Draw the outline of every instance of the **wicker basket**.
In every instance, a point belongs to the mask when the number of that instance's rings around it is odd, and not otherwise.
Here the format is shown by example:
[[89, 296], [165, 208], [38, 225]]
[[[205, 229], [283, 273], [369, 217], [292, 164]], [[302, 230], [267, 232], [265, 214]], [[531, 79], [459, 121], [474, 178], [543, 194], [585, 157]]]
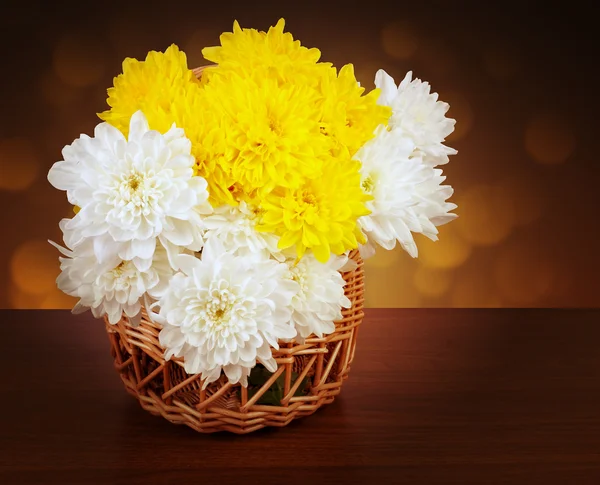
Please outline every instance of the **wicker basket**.
[[[115, 325], [106, 324], [116, 368], [128, 392], [137, 398], [144, 409], [155, 415], [160, 415], [174, 423], [187, 425], [200, 432], [228, 431], [241, 434], [251, 432], [267, 426], [284, 426], [294, 419], [311, 414], [323, 405], [330, 403], [340, 391], [343, 381], [347, 378], [354, 355], [358, 328], [363, 318], [364, 286], [362, 261], [357, 250], [351, 252], [351, 258], [357, 262], [357, 268], [342, 275], [346, 282], [345, 293], [352, 303], [351, 308], [343, 310], [343, 317], [336, 325], [335, 331], [323, 338], [309, 337], [303, 345], [295, 342], [281, 343], [279, 350], [272, 349], [278, 368], [261, 386], [245, 388], [238, 384], [233, 385], [223, 376], [203, 390], [200, 375], [187, 375], [180, 358], [166, 361], [158, 337], [161, 325], [151, 322], [144, 313], [140, 326], [132, 328], [125, 318]], [[266, 395], [281, 397], [275, 404], [260, 404]]]

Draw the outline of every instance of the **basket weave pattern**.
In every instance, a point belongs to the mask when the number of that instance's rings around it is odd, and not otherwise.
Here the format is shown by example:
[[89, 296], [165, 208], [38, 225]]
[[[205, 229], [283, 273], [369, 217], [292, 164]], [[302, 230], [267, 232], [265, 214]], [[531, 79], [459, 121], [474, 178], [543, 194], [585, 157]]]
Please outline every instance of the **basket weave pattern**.
[[[144, 409], [155, 415], [159, 415], [176, 424], [184, 424], [200, 432], [228, 431], [241, 434], [251, 432], [267, 426], [284, 426], [294, 419], [311, 414], [324, 405], [332, 402], [348, 375], [354, 354], [359, 326], [363, 319], [364, 287], [363, 263], [357, 250], [349, 255], [357, 264], [357, 269], [342, 274], [346, 282], [345, 293], [352, 303], [351, 308], [342, 310], [343, 319], [335, 323], [335, 331], [323, 338], [308, 337], [303, 345], [293, 341], [286, 343], [281, 342], [278, 350], [272, 349], [278, 367], [275, 373], [250, 397], [247, 389], [239, 384], [231, 385], [224, 376], [203, 389], [200, 375], [190, 375], [185, 372], [181, 358], [164, 359], [164, 350], [157, 339], [161, 326], [148, 319], [144, 312], [141, 324], [135, 328], [130, 326], [125, 317], [115, 325], [106, 324], [116, 368], [128, 392], [138, 399]], [[283, 397], [278, 405], [256, 404], [277, 380], [283, 380]], [[297, 395], [301, 385], [307, 386], [304, 395]]]

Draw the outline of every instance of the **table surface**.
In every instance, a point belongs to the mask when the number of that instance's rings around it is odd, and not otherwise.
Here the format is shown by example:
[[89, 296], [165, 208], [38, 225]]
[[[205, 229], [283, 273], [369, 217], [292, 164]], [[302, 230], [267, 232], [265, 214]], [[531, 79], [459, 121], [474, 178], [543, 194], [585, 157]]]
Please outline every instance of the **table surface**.
[[220, 483], [317, 483], [495, 484], [600, 484], [600, 310], [383, 309], [366, 311], [350, 376], [336, 402], [281, 429], [266, 429], [244, 436], [219, 433], [206, 436], [146, 413], [124, 389], [112, 363], [103, 323], [86, 314], [75, 316], [66, 311], [0, 311], [0, 329], [2, 381], [0, 388], [0, 484], [78, 483], [142, 484], [211, 482]]

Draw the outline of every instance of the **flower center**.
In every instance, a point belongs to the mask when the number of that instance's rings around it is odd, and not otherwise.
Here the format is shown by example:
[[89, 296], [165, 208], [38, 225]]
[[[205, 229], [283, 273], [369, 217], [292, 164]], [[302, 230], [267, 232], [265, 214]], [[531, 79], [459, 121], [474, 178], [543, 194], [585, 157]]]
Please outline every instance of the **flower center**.
[[282, 130], [281, 129], [280, 123], [274, 117], [270, 116], [269, 115], [268, 123], [270, 131], [278, 135], [281, 135]]
[[127, 183], [132, 192], [136, 192], [140, 186], [142, 182], [142, 178], [140, 174], [138, 173], [134, 173], [130, 175]]
[[117, 185], [118, 196], [115, 200], [116, 205], [126, 204], [143, 210], [152, 206], [159, 200], [162, 192], [158, 190], [156, 178], [154, 172], [146, 173], [133, 170], [129, 172], [122, 174], [119, 178]]
[[123, 274], [126, 263], [125, 261], [121, 261], [111, 272], [114, 277], [119, 277]]
[[317, 202], [315, 195], [306, 191], [303, 191], [302, 196], [302, 201], [306, 204], [311, 206], [315, 206]]
[[133, 286], [135, 286], [134, 280], [136, 280], [138, 273], [131, 261], [121, 261], [118, 265], [108, 272], [102, 277], [103, 285], [106, 287], [114, 288], [116, 290], [127, 290]]
[[228, 190], [235, 200], [241, 200], [241, 199], [244, 194], [244, 192], [242, 186], [237, 182], [234, 183], [234, 184], [228, 187]]
[[216, 331], [220, 331], [229, 326], [235, 301], [235, 296], [227, 289], [223, 289], [221, 290], [213, 291], [211, 296], [206, 305], [206, 319], [208, 324]]
[[373, 190], [375, 186], [375, 182], [373, 179], [372, 175], [369, 175], [362, 183], [362, 187], [365, 192], [370, 194]]

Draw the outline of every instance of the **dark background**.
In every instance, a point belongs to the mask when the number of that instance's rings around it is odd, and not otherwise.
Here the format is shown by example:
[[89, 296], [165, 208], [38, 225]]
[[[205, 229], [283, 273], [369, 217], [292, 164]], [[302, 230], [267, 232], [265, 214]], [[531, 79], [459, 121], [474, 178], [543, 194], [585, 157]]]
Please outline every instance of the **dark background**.
[[46, 183], [47, 169], [61, 157], [60, 149], [82, 133], [90, 133], [99, 121], [94, 114], [105, 109], [106, 92], [126, 56], [143, 58], [149, 50], [163, 50], [174, 42], [187, 52], [190, 68], [203, 64], [200, 48], [217, 44], [220, 32], [230, 31], [235, 18], [244, 26], [264, 30], [284, 16], [287, 29], [306, 46], [320, 48], [324, 61], [355, 64], [358, 80], [370, 89], [376, 69], [384, 68], [399, 82], [408, 69], [431, 84], [442, 100], [451, 103], [450, 116], [457, 119], [457, 129], [447, 142], [460, 151], [444, 169], [456, 191], [459, 220], [441, 228], [440, 241], [433, 244], [419, 237], [420, 259], [414, 260], [400, 250], [381, 252], [367, 264], [367, 305], [392, 307], [477, 306], [598, 306], [598, 236], [600, 232], [598, 213], [598, 26], [591, 4], [576, 2], [402, 2], [265, 2], [60, 2], [24, 1], [3, 6], [0, 30], [3, 49], [0, 82], [0, 199], [3, 234], [0, 240], [0, 307], [41, 308], [71, 307], [74, 302], [57, 291], [53, 282], [58, 272], [57, 252], [44, 241], [60, 238], [57, 221], [72, 214], [64, 195]]

